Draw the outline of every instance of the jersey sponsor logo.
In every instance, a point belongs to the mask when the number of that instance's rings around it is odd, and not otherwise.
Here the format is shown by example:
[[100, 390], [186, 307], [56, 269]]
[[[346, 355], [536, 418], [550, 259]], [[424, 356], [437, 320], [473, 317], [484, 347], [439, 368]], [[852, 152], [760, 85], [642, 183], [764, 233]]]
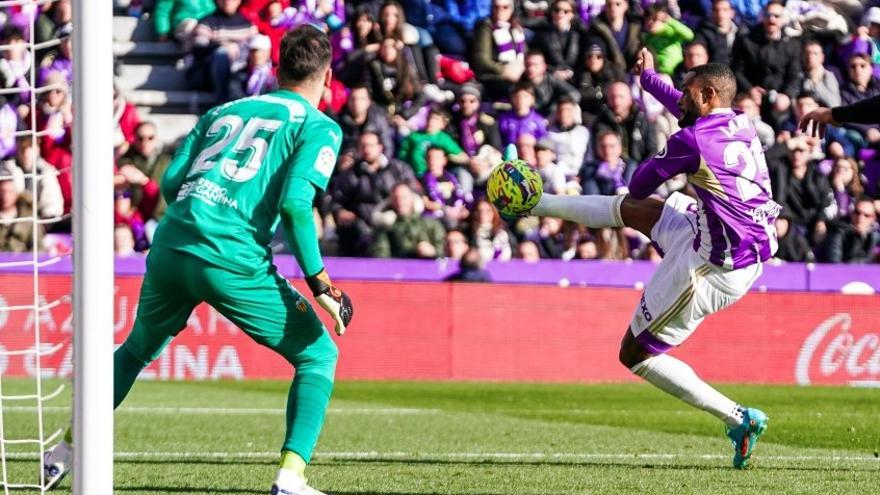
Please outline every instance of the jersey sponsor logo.
[[202, 177], [193, 182], [184, 183], [178, 192], [177, 201], [187, 197], [194, 197], [212, 206], [220, 205], [236, 209], [238, 209], [238, 204], [236, 199], [230, 198], [227, 194], [227, 189], [206, 178]]
[[643, 316], [646, 321], [650, 323], [653, 319], [653, 316], [648, 309], [644, 293], [641, 298], [640, 304], [640, 308]]
[[315, 164], [316, 171], [329, 178], [332, 173], [336, 163], [336, 152], [329, 146], [323, 146], [319, 152]]

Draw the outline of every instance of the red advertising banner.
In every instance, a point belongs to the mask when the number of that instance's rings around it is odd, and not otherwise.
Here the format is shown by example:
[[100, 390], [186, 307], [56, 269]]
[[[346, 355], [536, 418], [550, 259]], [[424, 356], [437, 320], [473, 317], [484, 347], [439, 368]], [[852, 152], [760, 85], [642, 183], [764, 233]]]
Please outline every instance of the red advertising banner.
[[[344, 337], [335, 338], [340, 348], [339, 379], [477, 380], [496, 381], [583, 382], [633, 380], [633, 376], [617, 362], [617, 347], [639, 298], [639, 291], [626, 289], [562, 288], [539, 286], [348, 281], [344, 286], [355, 302], [355, 321]], [[820, 384], [880, 386], [880, 297], [803, 293], [752, 293], [732, 307], [708, 318], [691, 339], [672, 353], [684, 359], [709, 381], [730, 382]], [[70, 377], [72, 372], [70, 275], [41, 276], [39, 290], [40, 311], [13, 308], [33, 304], [33, 279], [28, 275], [7, 274], [0, 276], [0, 307], [14, 307], [0, 314], [0, 372], [5, 376], [36, 376], [38, 365], [45, 377]], [[143, 378], [199, 380], [290, 377], [293, 371], [284, 360], [256, 344], [210, 307], [202, 305], [192, 315], [188, 327], [144, 373]], [[106, 311], [114, 311], [116, 342], [121, 344], [133, 323], [141, 277], [117, 277], [116, 296]], [[37, 364], [35, 353], [20, 353], [37, 346], [37, 331], [44, 355]]]

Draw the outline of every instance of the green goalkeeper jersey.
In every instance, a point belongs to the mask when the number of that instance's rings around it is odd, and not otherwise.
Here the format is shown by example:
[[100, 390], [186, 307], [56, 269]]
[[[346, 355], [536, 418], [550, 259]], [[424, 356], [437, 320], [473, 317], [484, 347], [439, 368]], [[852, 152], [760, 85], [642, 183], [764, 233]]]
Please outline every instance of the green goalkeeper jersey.
[[315, 108], [299, 94], [285, 89], [268, 94], [237, 100], [214, 108], [204, 115], [179, 147], [162, 183], [162, 192], [169, 204], [164, 217], [154, 235], [152, 244], [189, 253], [218, 266], [243, 274], [251, 274], [264, 269], [272, 262], [270, 244], [280, 219], [281, 204], [298, 193], [289, 190], [288, 185], [292, 178], [304, 179], [320, 190], [325, 190], [334, 167], [341, 142], [341, 130], [338, 124]]

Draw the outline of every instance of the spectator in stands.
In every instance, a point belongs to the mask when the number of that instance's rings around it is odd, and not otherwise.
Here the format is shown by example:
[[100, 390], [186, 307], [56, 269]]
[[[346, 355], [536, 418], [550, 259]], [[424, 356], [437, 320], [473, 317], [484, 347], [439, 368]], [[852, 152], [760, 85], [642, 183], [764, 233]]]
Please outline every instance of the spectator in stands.
[[37, 213], [40, 218], [57, 218], [62, 216], [64, 212], [64, 197], [59, 179], [59, 173], [54, 167], [39, 156], [38, 148], [34, 146], [33, 137], [24, 135], [16, 139], [17, 147], [14, 161], [10, 161], [10, 168], [13, 176], [18, 176], [15, 180], [20, 195], [26, 191], [34, 191], [34, 173], [37, 177]]
[[563, 96], [559, 101], [553, 121], [549, 128], [548, 139], [553, 144], [557, 162], [562, 167], [566, 177], [571, 180], [576, 177], [585, 159], [590, 141], [590, 132], [586, 127], [578, 123], [580, 115], [580, 110], [576, 103], [576, 100]]
[[809, 235], [823, 236], [826, 226], [825, 221], [833, 215], [833, 194], [827, 180], [809, 159], [811, 148], [805, 137], [794, 137], [786, 142], [789, 152], [787, 159], [788, 165], [781, 174], [777, 173], [772, 185], [774, 189], [774, 198], [783, 205], [793, 224]]
[[793, 100], [799, 91], [801, 74], [799, 43], [785, 35], [786, 14], [783, 2], [779, 0], [771, 0], [764, 9], [764, 19], [761, 26], [755, 27], [748, 35], [738, 38], [734, 46], [732, 67], [737, 77], [738, 90], [748, 92], [752, 98], [760, 104], [766, 121], [777, 130], [779, 123], [787, 118]]
[[516, 257], [527, 263], [537, 263], [541, 259], [538, 247], [534, 242], [527, 240], [517, 244], [517, 250]]
[[815, 94], [820, 99], [820, 105], [831, 107], [841, 105], [841, 97], [838, 78], [829, 70], [825, 68], [825, 54], [822, 44], [816, 40], [806, 40], [803, 47], [803, 60], [804, 76], [801, 89]]
[[497, 121], [489, 114], [481, 110], [481, 96], [479, 88], [475, 84], [467, 83], [460, 88], [457, 109], [453, 117], [452, 134], [468, 155], [473, 156], [477, 154], [482, 146], [488, 145], [500, 150], [502, 146], [502, 141]]
[[824, 257], [822, 261], [834, 263], [867, 263], [876, 261], [877, 249], [880, 245], [880, 233], [877, 229], [877, 212], [873, 201], [869, 198], [862, 198], [856, 202], [850, 223], [841, 221], [833, 224], [828, 234], [824, 247]]
[[740, 34], [740, 29], [734, 21], [736, 13], [733, 8], [730, 0], [712, 0], [712, 15], [701, 22], [695, 33], [695, 40], [703, 43], [708, 51], [710, 61], [727, 65], [732, 63], [732, 52], [735, 41]]
[[512, 110], [502, 113], [499, 117], [499, 125], [502, 141], [505, 145], [517, 142], [518, 137], [523, 134], [529, 134], [537, 140], [547, 136], [547, 121], [535, 110], [535, 89], [528, 81], [522, 81], [513, 87], [510, 97]]
[[15, 145], [16, 141], [14, 133], [18, 130], [19, 118], [16, 110], [5, 95], [0, 95], [0, 159], [4, 159], [9, 158], [15, 154], [16, 149]]
[[116, 126], [114, 139], [117, 145], [117, 151], [120, 157], [129, 147], [121, 143], [123, 141], [129, 145], [134, 144], [136, 128], [140, 125], [142, 120], [135, 105], [127, 100], [118, 89], [114, 84], [113, 109]]
[[375, 257], [416, 258], [434, 259], [442, 255], [445, 231], [441, 223], [435, 219], [421, 216], [415, 213], [414, 205], [415, 199], [414, 194], [410, 186], [404, 183], [399, 183], [392, 188], [391, 199], [391, 204], [396, 217], [392, 224], [379, 228], [370, 249], [370, 254]]
[[68, 84], [73, 84], [72, 44], [70, 37], [72, 30], [72, 24], [69, 23], [62, 26], [56, 31], [55, 36], [59, 41], [58, 49], [48, 55], [41, 61], [39, 73], [37, 80], [39, 86], [45, 85], [46, 76], [52, 72], [59, 72], [64, 74]]
[[422, 178], [427, 170], [426, 153], [428, 147], [433, 146], [444, 150], [453, 164], [466, 165], [469, 161], [469, 157], [454, 139], [445, 131], [449, 122], [449, 117], [441, 107], [435, 105], [429, 113], [425, 130], [409, 134], [403, 141], [398, 152], [398, 157], [411, 165], [417, 177]]
[[604, 12], [591, 22], [588, 32], [588, 36], [601, 39], [604, 45], [610, 63], [614, 64], [624, 71], [633, 66], [636, 60], [638, 52], [642, 45], [641, 41], [642, 23], [635, 15], [629, 12], [629, 0], [606, 0]]
[[556, 162], [555, 146], [553, 142], [546, 138], [539, 141], [535, 144], [535, 151], [536, 167], [542, 178], [544, 187], [543, 191], [555, 194], [566, 194], [568, 179], [565, 168]]
[[685, 76], [690, 70], [697, 66], [709, 63], [709, 54], [706, 46], [703, 41], [697, 40], [684, 45], [683, 57], [683, 61], [679, 64], [671, 75], [672, 84], [676, 87], [681, 87]]
[[776, 136], [772, 127], [761, 119], [759, 105], [749, 94], [744, 92], [738, 94], [733, 102], [736, 108], [748, 115], [757, 132], [759, 138], [764, 147], [771, 147], [776, 141]]
[[484, 197], [476, 202], [470, 225], [470, 244], [476, 247], [483, 262], [494, 261], [509, 261], [512, 257], [513, 251], [511, 243], [511, 236], [506, 229], [505, 225], [498, 212]]
[[492, 0], [444, 0], [445, 16], [437, 20], [432, 35], [441, 53], [452, 56], [465, 58], [469, 56], [469, 48], [475, 24], [479, 20], [490, 16]]
[[586, 30], [577, 18], [574, 0], [555, 0], [550, 6], [550, 25], [536, 35], [535, 48], [543, 54], [552, 74], [555, 78], [569, 82], [574, 82], [575, 72], [583, 59], [583, 51], [586, 40]]
[[593, 260], [599, 258], [598, 247], [594, 239], [587, 237], [579, 239], [577, 243], [575, 255], [575, 259], [582, 260]]
[[669, 15], [668, 6], [664, 3], [657, 3], [649, 6], [645, 9], [644, 26], [645, 31], [644, 38], [645, 46], [650, 49], [655, 56], [655, 66], [658, 73], [672, 75], [673, 71], [681, 64], [684, 59], [682, 48], [682, 44], [690, 42], [694, 39], [694, 33], [690, 28]]
[[145, 224], [144, 220], [139, 211], [133, 206], [131, 196], [131, 191], [127, 189], [120, 189], [115, 192], [114, 209], [114, 225], [123, 224], [129, 226], [134, 236], [135, 242], [135, 249], [138, 251], [143, 251], [149, 247], [149, 242], [147, 238]]
[[168, 41], [172, 38], [182, 45], [184, 51], [188, 51], [192, 46], [192, 37], [199, 20], [212, 14], [216, 11], [216, 6], [213, 0], [155, 0], [152, 16], [153, 25], [158, 41]]
[[814, 256], [808, 241], [798, 229], [791, 229], [791, 222], [786, 213], [778, 217], [775, 223], [777, 235], [778, 247], [775, 257], [781, 260], [793, 262], [809, 262], [814, 261]]
[[576, 83], [581, 95], [580, 103], [583, 114], [583, 121], [585, 125], [591, 125], [600, 111], [604, 103], [604, 90], [611, 82], [624, 81], [626, 77], [626, 72], [617, 65], [608, 62], [605, 56], [605, 48], [599, 43], [593, 43], [585, 50], [583, 70], [579, 71], [576, 77]]
[[[520, 160], [524, 161], [533, 168], [537, 166], [537, 151], [536, 153], [537, 140], [533, 134], [526, 132], [518, 135], [515, 144], [518, 152], [518, 156]], [[542, 140], [546, 140], [546, 138], [542, 138]]]
[[230, 79], [229, 98], [233, 100], [249, 96], [257, 96], [277, 89], [277, 81], [274, 73], [270, 56], [271, 50], [271, 42], [268, 36], [258, 34], [252, 38], [248, 46], [249, 51], [246, 66], [232, 75]]
[[128, 152], [118, 160], [119, 169], [124, 169], [128, 166], [132, 166], [142, 173], [144, 177], [137, 176], [133, 174], [128, 175], [138, 183], [132, 185], [132, 197], [134, 206], [138, 208], [144, 219], [154, 219], [159, 220], [164, 216], [164, 212], [167, 205], [161, 195], [156, 196], [153, 188], [157, 189], [173, 157], [163, 150], [158, 138], [156, 126], [152, 122], [146, 121], [138, 126], [135, 133], [135, 142]]
[[596, 160], [585, 164], [580, 172], [580, 181], [584, 194], [590, 194], [615, 195], [628, 193], [628, 185], [637, 166], [634, 162], [625, 160], [622, 155], [623, 150], [620, 135], [613, 131], [605, 130], [596, 139]]
[[248, 53], [248, 43], [258, 33], [256, 27], [238, 12], [241, 0], [216, 0], [217, 8], [216, 12], [201, 19], [195, 29], [193, 37], [195, 61], [187, 74], [191, 87], [202, 90], [211, 89], [217, 102], [224, 102], [228, 100], [228, 94], [230, 75], [246, 64]]
[[126, 224], [118, 224], [114, 226], [114, 254], [119, 257], [128, 257], [136, 254], [134, 235], [131, 228]]
[[350, 49], [346, 50], [342, 60], [335, 70], [334, 77], [350, 87], [360, 84], [363, 78], [365, 68], [376, 56], [380, 48], [383, 37], [382, 37], [379, 25], [376, 21], [369, 6], [363, 4], [358, 6], [355, 14], [351, 19], [352, 44]]
[[392, 115], [398, 127], [405, 127], [404, 119], [408, 119], [417, 113], [427, 101], [414, 69], [402, 52], [403, 44], [394, 38], [386, 37], [381, 44], [378, 57], [371, 61], [368, 67], [367, 79], [374, 101], [388, 110], [388, 114]]
[[607, 130], [613, 131], [622, 137], [623, 153], [624, 158], [640, 163], [657, 152], [656, 135], [645, 114], [634, 103], [630, 86], [623, 82], [614, 82], [609, 85], [605, 92], [605, 103], [594, 126], [593, 135], [597, 136]]
[[476, 77], [485, 87], [486, 93], [491, 101], [507, 96], [509, 85], [519, 80], [525, 70], [526, 36], [524, 30], [514, 14], [514, 0], [492, 0], [492, 14], [478, 23], [475, 28], [472, 61]]
[[[869, 55], [857, 53], [851, 56], [848, 63], [848, 79], [841, 91], [842, 104], [848, 105], [873, 96], [880, 95], [880, 81], [873, 76], [873, 67]], [[854, 133], [847, 133], [847, 136], [858, 149], [867, 145], [880, 143], [880, 126], [876, 125], [856, 124], [845, 124], [847, 129], [858, 131], [858, 136]]]
[[529, 82], [534, 89], [535, 101], [535, 108], [542, 117], [549, 117], [555, 110], [556, 104], [561, 98], [566, 97], [574, 101], [578, 99], [579, 95], [578, 90], [566, 82], [551, 75], [547, 71], [547, 65], [543, 53], [533, 50], [528, 52], [525, 59], [526, 67], [523, 80]]
[[20, 194], [13, 179], [0, 179], [0, 251], [15, 252], [28, 252], [36, 246], [39, 251], [44, 231], [43, 225], [37, 224], [35, 229], [32, 220], [23, 220], [33, 216], [32, 200], [29, 194]]
[[837, 207], [837, 218], [846, 217], [850, 216], [854, 209], [857, 199], [862, 197], [864, 192], [859, 171], [858, 165], [853, 158], [846, 157], [836, 159], [829, 175], [829, 180], [834, 196]]
[[73, 117], [66, 79], [61, 73], [52, 73], [47, 76], [46, 84], [54, 87], [40, 95], [40, 102], [37, 109], [37, 130], [44, 133], [40, 139], [42, 156], [59, 169], [63, 169], [70, 165], [71, 157], [71, 128]]
[[[418, 0], [405, 2], [408, 8], [404, 8], [397, 0], [386, 0], [380, 9], [379, 18], [380, 33], [386, 38], [391, 37], [404, 45], [399, 48], [406, 47], [406, 53], [412, 59], [415, 70], [420, 80], [424, 82], [435, 82], [437, 71], [437, 50], [433, 43], [433, 39], [428, 28], [433, 25], [433, 18], [428, 19], [431, 13], [420, 15], [421, 9], [413, 8], [414, 4], [427, 4], [430, 10], [443, 10], [440, 6]], [[407, 24], [407, 16], [414, 17], [415, 22]]]
[[6, 97], [16, 106], [20, 116], [24, 119], [29, 109], [26, 105], [30, 100], [30, 72], [33, 67], [33, 61], [22, 32], [19, 28], [11, 26], [4, 29], [0, 38], [1, 43], [9, 46], [0, 53], [0, 81], [4, 82], [5, 90], [17, 89], [18, 93], [11, 93]]
[[540, 255], [542, 259], [560, 259], [564, 250], [564, 243], [563, 222], [561, 219], [553, 217], [541, 217], [536, 231], [530, 233], [525, 236], [526, 239], [535, 242], [539, 249]]
[[393, 156], [394, 148], [394, 134], [385, 111], [373, 103], [369, 88], [363, 85], [358, 85], [351, 88], [346, 105], [343, 110], [338, 116], [338, 122], [341, 128], [343, 137], [341, 149], [343, 152], [354, 149], [357, 145], [360, 134], [371, 132], [379, 136], [382, 142], [384, 152]]
[[464, 233], [460, 230], [451, 230], [446, 233], [444, 244], [444, 256], [449, 259], [459, 261], [469, 249], [468, 240]]
[[468, 208], [469, 198], [456, 176], [447, 169], [448, 161], [445, 151], [440, 147], [429, 146], [426, 151], [427, 171], [423, 177], [425, 215], [442, 221], [447, 229], [453, 229], [458, 227], [459, 223], [467, 218], [469, 213]]
[[458, 271], [445, 278], [444, 281], [455, 282], [487, 283], [491, 281], [491, 276], [484, 268], [484, 261], [478, 248], [469, 248], [461, 258]]
[[339, 240], [340, 254], [344, 256], [363, 256], [367, 254], [375, 226], [373, 215], [380, 204], [388, 200], [395, 185], [403, 182], [413, 188], [419, 188], [418, 183], [410, 166], [387, 155], [379, 135], [373, 131], [365, 131], [359, 135], [357, 149], [354, 159], [354, 165], [346, 169], [336, 171], [332, 177], [328, 190], [330, 198], [330, 210], [333, 215]]

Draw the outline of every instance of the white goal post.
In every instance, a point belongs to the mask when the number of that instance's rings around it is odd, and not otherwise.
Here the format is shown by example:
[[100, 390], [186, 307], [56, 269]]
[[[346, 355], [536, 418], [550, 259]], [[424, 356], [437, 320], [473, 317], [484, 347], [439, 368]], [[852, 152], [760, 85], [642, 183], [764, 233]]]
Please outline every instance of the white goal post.
[[74, 254], [73, 308], [74, 320], [74, 445], [73, 494], [78, 495], [113, 495], [113, 320], [114, 270], [113, 235], [113, 78], [113, 2], [109, 0], [73, 0], [73, 98], [74, 106], [73, 143], [73, 220]]

